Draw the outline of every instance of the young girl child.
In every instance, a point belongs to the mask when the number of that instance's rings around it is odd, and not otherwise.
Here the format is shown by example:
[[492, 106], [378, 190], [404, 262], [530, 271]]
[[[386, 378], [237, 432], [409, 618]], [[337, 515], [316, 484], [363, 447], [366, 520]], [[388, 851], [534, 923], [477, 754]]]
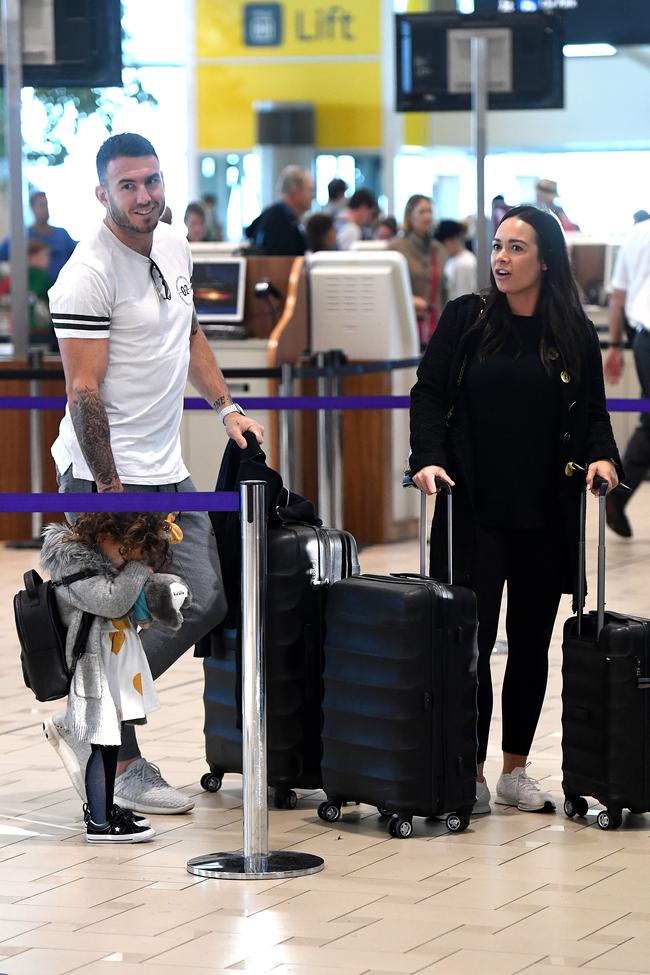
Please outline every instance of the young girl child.
[[90, 743], [91, 751], [85, 773], [87, 803], [84, 807], [88, 843], [138, 842], [151, 840], [155, 834], [148, 821], [112, 803], [122, 723], [145, 724], [147, 714], [159, 707], [149, 666], [136, 627], [149, 625], [153, 618], [176, 630], [184, 621], [179, 609], [191, 603], [188, 588], [178, 576], [161, 572], [169, 562], [169, 545], [183, 538], [179, 528], [156, 513], [90, 513], [80, 515], [71, 527], [63, 522], [45, 527], [41, 563], [55, 581], [85, 571], [89, 576], [54, 588], [61, 617], [68, 628], [66, 646], [69, 659], [80, 627], [87, 621], [83, 614], [92, 614], [84, 651], [75, 666], [68, 697], [66, 722], [78, 740]]

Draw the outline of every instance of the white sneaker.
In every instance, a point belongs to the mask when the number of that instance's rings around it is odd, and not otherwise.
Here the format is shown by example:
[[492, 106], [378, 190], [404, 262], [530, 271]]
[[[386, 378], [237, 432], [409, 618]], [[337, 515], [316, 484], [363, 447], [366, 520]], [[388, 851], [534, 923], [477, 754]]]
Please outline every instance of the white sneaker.
[[86, 802], [85, 779], [86, 766], [91, 753], [90, 744], [76, 740], [65, 723], [65, 712], [52, 715], [43, 722], [43, 730], [46, 738], [56, 751], [70, 778], [75, 789], [83, 802]]
[[477, 780], [476, 785], [476, 798], [471, 815], [482, 815], [491, 813], [491, 805], [490, 807], [491, 794], [489, 788], [485, 779], [482, 782]]
[[163, 778], [158, 767], [148, 762], [142, 756], [129, 765], [123, 773], [116, 778], [114, 790], [114, 801], [125, 809], [141, 813], [165, 815], [186, 813], [194, 807], [194, 801], [182, 792], [171, 787]]
[[520, 811], [535, 812], [555, 812], [555, 805], [550, 793], [543, 791], [538, 781], [528, 776], [526, 770], [530, 763], [523, 767], [517, 767], [510, 773], [503, 773], [497, 783], [495, 801], [499, 804], [517, 807]]

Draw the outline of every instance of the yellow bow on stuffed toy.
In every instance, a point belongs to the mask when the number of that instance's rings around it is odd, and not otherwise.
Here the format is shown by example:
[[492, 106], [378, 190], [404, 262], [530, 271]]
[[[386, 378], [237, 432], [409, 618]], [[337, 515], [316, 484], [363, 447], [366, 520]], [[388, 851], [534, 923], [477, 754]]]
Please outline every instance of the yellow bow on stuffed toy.
[[180, 543], [183, 539], [183, 533], [181, 527], [176, 522], [177, 513], [169, 513], [165, 520], [170, 526], [170, 544], [175, 544]]

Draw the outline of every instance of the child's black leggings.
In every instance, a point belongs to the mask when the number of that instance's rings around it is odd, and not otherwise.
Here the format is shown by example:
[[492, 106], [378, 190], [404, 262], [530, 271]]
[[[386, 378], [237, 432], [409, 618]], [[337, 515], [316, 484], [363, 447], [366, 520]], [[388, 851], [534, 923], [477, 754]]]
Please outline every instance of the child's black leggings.
[[87, 800], [91, 818], [96, 825], [102, 825], [108, 822], [110, 811], [113, 805], [114, 789], [118, 756], [119, 746], [115, 745], [110, 746], [91, 744], [91, 754], [86, 766], [85, 781]]
[[507, 584], [508, 600], [506, 622], [508, 654], [502, 689], [502, 750], [513, 754], [528, 755], [540, 714], [546, 690], [549, 647], [562, 589], [559, 570], [562, 564], [562, 545], [555, 531], [504, 531], [478, 527], [476, 535], [476, 551], [474, 571], [470, 586], [477, 595], [478, 635], [478, 764], [486, 759], [493, 701], [490, 659], [496, 640], [503, 589]]

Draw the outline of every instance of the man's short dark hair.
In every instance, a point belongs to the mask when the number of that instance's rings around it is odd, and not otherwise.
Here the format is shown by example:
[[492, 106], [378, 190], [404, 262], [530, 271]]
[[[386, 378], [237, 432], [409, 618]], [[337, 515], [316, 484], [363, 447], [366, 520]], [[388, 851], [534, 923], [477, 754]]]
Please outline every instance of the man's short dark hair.
[[110, 137], [104, 142], [97, 153], [96, 162], [98, 178], [100, 183], [104, 184], [107, 165], [114, 159], [121, 157], [134, 157], [153, 156], [158, 160], [158, 156], [151, 142], [139, 134], [131, 133], [121, 133]]
[[353, 193], [348, 202], [349, 209], [354, 210], [358, 209], [362, 206], [366, 206], [370, 209], [377, 210], [378, 206], [377, 200], [373, 192], [366, 188], [360, 188]]
[[446, 219], [439, 222], [434, 235], [435, 239], [441, 243], [450, 240], [466, 236], [466, 227], [458, 221]]
[[334, 201], [343, 197], [347, 191], [348, 185], [342, 178], [333, 178], [328, 184], [328, 197], [329, 201]]
[[35, 190], [30, 193], [29, 198], [29, 203], [31, 207], [36, 200], [41, 197], [46, 197], [45, 191]]

